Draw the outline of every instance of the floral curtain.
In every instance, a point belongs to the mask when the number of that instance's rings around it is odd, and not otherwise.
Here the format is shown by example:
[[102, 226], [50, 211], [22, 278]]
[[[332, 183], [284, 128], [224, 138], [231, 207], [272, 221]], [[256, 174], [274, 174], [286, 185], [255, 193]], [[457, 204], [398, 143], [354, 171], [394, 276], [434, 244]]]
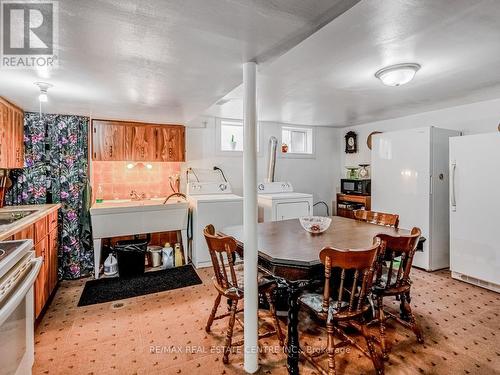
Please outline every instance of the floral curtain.
[[25, 169], [13, 171], [11, 175], [13, 185], [6, 197], [6, 203], [10, 205], [61, 203], [62, 207], [59, 216], [60, 231], [59, 266], [59, 278], [68, 279], [74, 279], [89, 275], [93, 268], [93, 256], [92, 249], [81, 242], [82, 232], [80, 220], [87, 209], [84, 205], [84, 192], [87, 186], [88, 178], [88, 131], [89, 119], [85, 117], [65, 115], [26, 113], [24, 122], [25, 160]]

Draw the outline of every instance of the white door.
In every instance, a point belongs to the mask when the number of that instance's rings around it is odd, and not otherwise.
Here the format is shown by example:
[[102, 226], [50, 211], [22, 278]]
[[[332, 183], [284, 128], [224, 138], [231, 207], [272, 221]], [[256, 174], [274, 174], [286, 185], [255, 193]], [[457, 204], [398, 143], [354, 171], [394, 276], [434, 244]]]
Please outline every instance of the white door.
[[451, 138], [450, 141], [450, 233], [450, 267], [452, 271], [467, 275], [484, 281], [500, 284], [500, 201], [498, 197], [500, 190], [500, 133], [493, 133]]
[[[419, 226], [424, 237], [429, 238], [430, 204], [430, 128], [420, 128], [379, 134], [373, 137], [372, 160], [372, 209], [379, 212], [394, 213], [400, 216], [400, 227], [406, 229]], [[429, 241], [425, 241], [424, 246], [424, 251], [416, 253], [413, 265], [429, 270]]]
[[298, 201], [294, 202], [287, 202], [277, 203], [275, 207], [275, 221], [279, 221], [284, 220], [293, 219], [305, 216], [310, 216], [311, 206], [309, 201]]

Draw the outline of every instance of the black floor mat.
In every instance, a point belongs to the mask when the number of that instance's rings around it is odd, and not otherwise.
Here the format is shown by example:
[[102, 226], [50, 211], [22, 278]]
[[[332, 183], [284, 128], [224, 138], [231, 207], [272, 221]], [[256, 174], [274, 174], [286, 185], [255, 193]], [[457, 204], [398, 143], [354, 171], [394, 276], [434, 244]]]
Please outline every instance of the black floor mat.
[[138, 296], [181, 288], [203, 283], [191, 265], [186, 265], [180, 267], [145, 273], [144, 275], [129, 279], [111, 278], [87, 281], [79, 301], [78, 306], [84, 306], [129, 298]]

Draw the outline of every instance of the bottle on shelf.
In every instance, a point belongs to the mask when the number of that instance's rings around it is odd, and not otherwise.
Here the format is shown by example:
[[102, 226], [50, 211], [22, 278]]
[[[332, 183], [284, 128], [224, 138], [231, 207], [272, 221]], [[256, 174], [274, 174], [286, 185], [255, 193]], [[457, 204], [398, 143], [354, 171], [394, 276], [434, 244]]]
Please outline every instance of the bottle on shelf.
[[101, 184], [99, 184], [97, 189], [96, 196], [96, 203], [102, 203], [104, 199], [104, 193], [103, 188]]

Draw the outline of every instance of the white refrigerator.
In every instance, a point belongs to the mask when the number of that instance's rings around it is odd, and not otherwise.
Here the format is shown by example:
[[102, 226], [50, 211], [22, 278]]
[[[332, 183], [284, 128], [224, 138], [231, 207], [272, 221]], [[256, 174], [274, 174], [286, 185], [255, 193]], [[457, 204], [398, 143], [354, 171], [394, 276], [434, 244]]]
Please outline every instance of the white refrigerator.
[[500, 292], [500, 142], [500, 133], [473, 135], [450, 139], [450, 254], [452, 277]]
[[412, 265], [430, 271], [449, 267], [449, 141], [450, 137], [459, 136], [461, 132], [433, 127], [424, 127], [412, 129], [388, 132], [375, 135], [372, 140], [372, 210], [382, 212], [399, 214], [400, 218], [399, 228], [410, 229], [418, 226], [422, 231], [422, 236], [426, 238], [422, 250], [417, 251]]

